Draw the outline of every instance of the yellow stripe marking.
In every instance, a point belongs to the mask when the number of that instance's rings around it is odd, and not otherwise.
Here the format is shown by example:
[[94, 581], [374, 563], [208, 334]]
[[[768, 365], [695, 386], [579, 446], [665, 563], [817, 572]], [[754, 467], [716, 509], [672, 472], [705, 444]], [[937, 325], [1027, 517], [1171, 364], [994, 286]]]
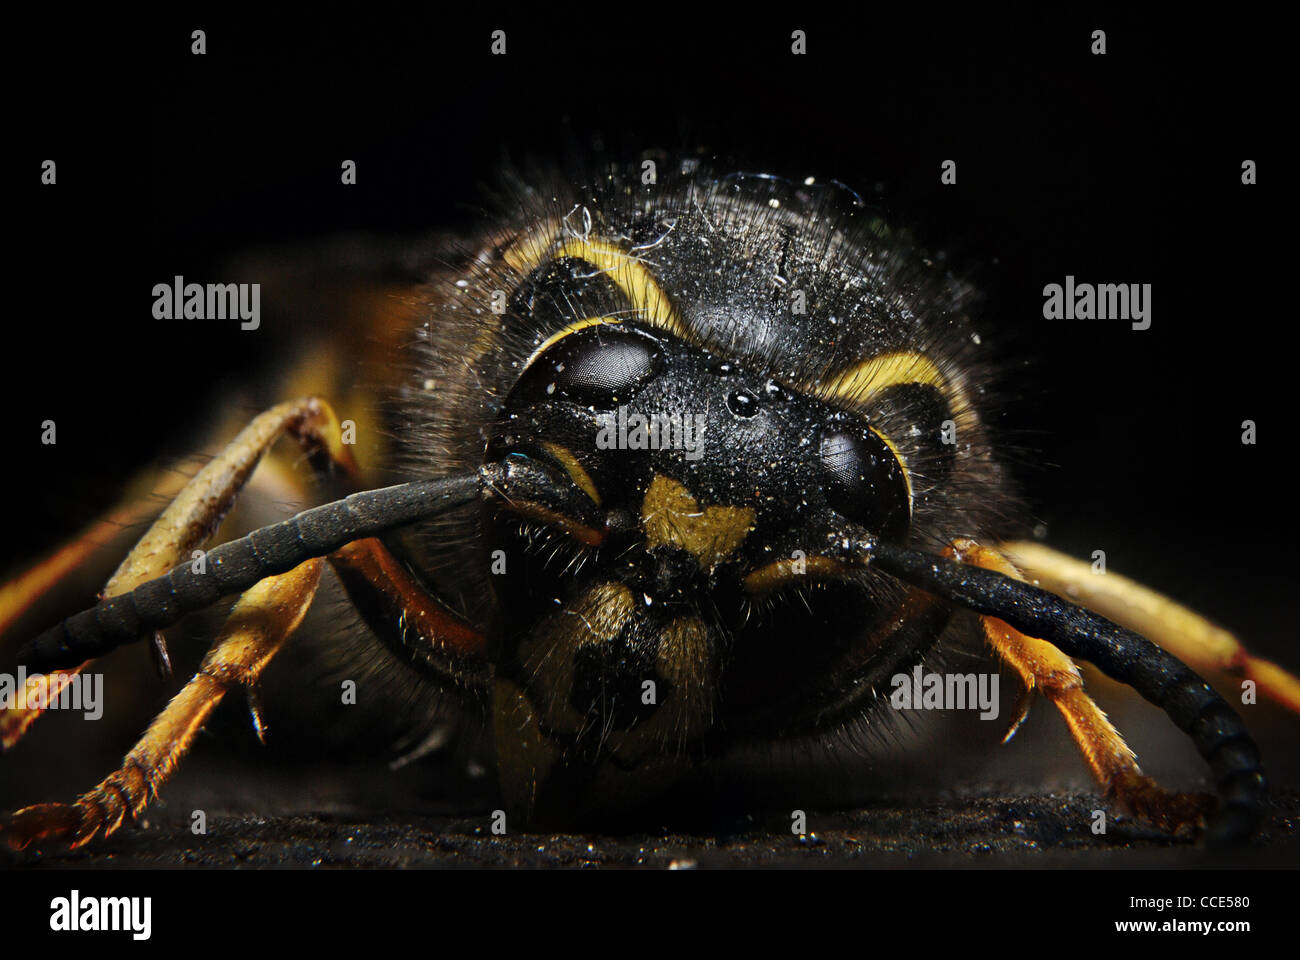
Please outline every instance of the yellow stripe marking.
[[621, 290], [644, 321], [683, 339], [689, 339], [684, 323], [671, 301], [658, 285], [644, 262], [617, 246], [600, 241], [580, 240], [566, 241], [555, 254], [555, 258], [573, 257], [592, 263], [602, 273], [606, 274]]
[[575, 258], [592, 264], [598, 272], [605, 274], [622, 292], [641, 319], [655, 327], [689, 340], [688, 331], [673, 303], [656, 281], [644, 262], [618, 245], [604, 241], [571, 237], [560, 243], [548, 256], [554, 240], [564, 229], [562, 221], [551, 219], [522, 234], [502, 252], [504, 262], [525, 277], [548, 259]]
[[888, 447], [902, 471], [907, 489], [909, 504], [908, 503], [909, 517], [912, 513], [914, 506], [913, 488], [910, 471], [905, 459], [890, 438], [884, 433], [874, 427], [868, 428]]
[[551, 442], [543, 442], [541, 446], [559, 461], [576, 485], [586, 493], [598, 508], [601, 504], [601, 498], [590, 475], [570, 450], [558, 444]]
[[737, 550], [754, 527], [755, 512], [749, 507], [718, 506], [700, 507], [696, 499], [678, 481], [656, 474], [643, 500], [642, 519], [648, 545], [651, 549], [667, 545], [677, 546], [694, 556], [706, 573], [711, 572]]
[[835, 376], [827, 387], [820, 388], [816, 392], [823, 397], [862, 405], [889, 387], [913, 383], [927, 385], [939, 390], [949, 404], [955, 422], [960, 425], [974, 415], [965, 391], [961, 385], [948, 380], [935, 363], [923, 354], [909, 351], [899, 351], [878, 355], [849, 367]]
[[562, 339], [581, 330], [594, 326], [603, 325], [616, 325], [622, 323], [619, 319], [608, 317], [594, 317], [577, 320], [571, 323], [542, 342], [528, 358], [524, 364], [523, 369], [527, 370], [535, 360]]
[[804, 558], [801, 562], [788, 557], [771, 563], [748, 573], [744, 580], [745, 589], [752, 594], [762, 594], [795, 582], [808, 582], [820, 579], [849, 579], [858, 575], [860, 570], [833, 558], [815, 555]]
[[521, 234], [502, 251], [502, 259], [515, 271], [526, 276], [539, 266], [546, 257], [554, 238], [563, 229], [559, 219], [551, 218], [540, 223], [531, 229]]

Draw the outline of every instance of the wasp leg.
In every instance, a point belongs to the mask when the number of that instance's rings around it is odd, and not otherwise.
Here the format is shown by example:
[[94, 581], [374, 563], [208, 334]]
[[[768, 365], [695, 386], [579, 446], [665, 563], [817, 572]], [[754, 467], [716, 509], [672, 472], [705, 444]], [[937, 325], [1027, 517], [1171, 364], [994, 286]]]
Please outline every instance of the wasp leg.
[[[351, 454], [342, 443], [339, 424], [332, 408], [321, 398], [312, 397], [280, 404], [254, 418], [223, 451], [187, 482], [114, 573], [103, 591], [103, 597], [115, 597], [167, 572], [212, 535], [268, 449], [285, 432], [291, 433], [303, 448], [318, 456], [318, 467], [335, 466], [351, 478], [357, 472]], [[29, 677], [24, 704], [0, 712], [0, 749], [12, 748], [44, 709], [38, 705], [51, 703], [73, 676], [85, 668], [88, 662], [71, 669]]]
[[[155, 520], [211, 458], [196, 455], [178, 463], [149, 468], [128, 482], [125, 495], [121, 501], [34, 565], [0, 586], [0, 638], [11, 639], [10, 631], [39, 600], [56, 588], [65, 585], [88, 567], [113, 569], [105, 555], [129, 535], [131, 528]], [[212, 432], [213, 442], [204, 444], [201, 450], [220, 444], [220, 437], [230, 434], [246, 423], [231, 421]]]
[[401, 658], [440, 679], [483, 691], [487, 690], [486, 634], [467, 622], [421, 584], [376, 537], [352, 542], [328, 557], [352, 602], [374, 633]]
[[[181, 491], [189, 476], [179, 469], [162, 471], [157, 482], [130, 485], [151, 491], [145, 495], [126, 499], [34, 566], [0, 588], [0, 637], [4, 635], [45, 594], [82, 572], [84, 565], [103, 567], [102, 556], [133, 526], [159, 514], [163, 508], [156, 501], [160, 499], [169, 501]], [[22, 703], [52, 703], [84, 665], [77, 668], [28, 678]], [[26, 706], [15, 706], [0, 713], [0, 750], [7, 749], [19, 741], [43, 710]], [[85, 589], [85, 583], [75, 589]]]
[[316, 593], [324, 563], [316, 558], [287, 573], [261, 581], [241, 596], [195, 676], [168, 704], [123, 761], [122, 767], [72, 804], [38, 804], [20, 810], [0, 822], [0, 835], [11, 848], [22, 849], [40, 840], [52, 840], [76, 848], [92, 840], [101, 829], [106, 837], [116, 831], [128, 813], [134, 818], [146, 807], [189, 749], [206, 720], [232, 686], [241, 686], [249, 693], [260, 737], [262, 730], [256, 706], [256, 687], [262, 671], [300, 624]]
[[[0, 587], [0, 637], [39, 599], [78, 570], [123, 534], [127, 528], [146, 520], [160, 509], [146, 496], [128, 498], [83, 529], [80, 533], [33, 566]], [[171, 499], [181, 490], [184, 480], [179, 473], [169, 472], [164, 474], [160, 486], [150, 488], [155, 496]]]
[[1114, 573], [1094, 574], [1091, 565], [1034, 542], [1021, 541], [1001, 545], [999, 549], [1023, 572], [1023, 577], [1145, 636], [1201, 673], [1219, 672], [1253, 681], [1264, 695], [1295, 712], [1300, 712], [1300, 679], [1272, 662], [1252, 656], [1235, 636], [1195, 612], [1134, 581]]
[[[1049, 642], [1025, 635], [996, 617], [980, 617], [988, 645], [1021, 676], [1026, 692], [1015, 726], [1024, 716], [1026, 699], [1035, 690], [1041, 691], [1059, 710], [1094, 777], [1104, 789], [1107, 799], [1123, 810], [1170, 832], [1200, 825], [1215, 805], [1211, 796], [1168, 793], [1140, 771], [1135, 756], [1111, 721], [1084, 690], [1082, 677], [1075, 662]], [[1025, 580], [1023, 573], [1000, 552], [967, 539], [957, 539], [945, 553], [961, 561]]]

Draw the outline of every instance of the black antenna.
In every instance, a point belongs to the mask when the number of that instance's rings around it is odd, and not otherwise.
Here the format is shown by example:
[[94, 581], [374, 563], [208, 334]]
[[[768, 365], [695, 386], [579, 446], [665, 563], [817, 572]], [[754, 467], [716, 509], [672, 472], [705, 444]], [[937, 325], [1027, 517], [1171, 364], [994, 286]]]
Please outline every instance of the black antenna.
[[446, 478], [422, 480], [359, 493], [308, 510], [207, 551], [202, 574], [187, 561], [166, 574], [72, 616], [28, 642], [19, 650], [18, 661], [36, 673], [69, 668], [178, 622], [184, 615], [208, 607], [222, 597], [246, 590], [263, 579], [289, 571], [309, 559], [326, 556], [348, 543], [431, 517], [490, 495], [512, 500], [562, 502], [570, 493], [535, 460], [514, 454], [499, 463], [490, 463], [474, 472]]
[[1177, 658], [1141, 636], [1045, 590], [993, 571], [950, 561], [926, 553], [879, 542], [858, 543], [857, 550], [874, 566], [922, 589], [981, 614], [998, 617], [1027, 635], [1047, 640], [1067, 654], [1091, 662], [1110, 677], [1128, 685], [1148, 701], [1161, 708], [1180, 729], [1191, 736], [1201, 756], [1210, 764], [1216, 783], [1221, 806], [1208, 832], [1210, 841], [1240, 841], [1253, 835], [1261, 819], [1265, 784], [1258, 750], [1239, 715], [1198, 675]]

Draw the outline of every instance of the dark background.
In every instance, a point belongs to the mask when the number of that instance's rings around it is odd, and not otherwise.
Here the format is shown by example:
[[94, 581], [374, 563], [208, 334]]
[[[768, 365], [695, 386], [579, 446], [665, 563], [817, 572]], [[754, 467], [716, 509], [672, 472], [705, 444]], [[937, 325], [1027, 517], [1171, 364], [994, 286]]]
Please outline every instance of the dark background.
[[[285, 331], [239, 332], [237, 323], [153, 320], [151, 286], [172, 276], [218, 280], [229, 257], [271, 244], [300, 245], [349, 232], [389, 237], [476, 226], [503, 161], [557, 160], [599, 135], [612, 156], [704, 146], [739, 168], [849, 183], [984, 292], [976, 328], [1004, 363], [997, 424], [1014, 448], [1013, 471], [1053, 545], [1081, 557], [1104, 548], [1110, 566], [1184, 601], [1239, 633], [1255, 651], [1300, 669], [1295, 649], [1291, 415], [1294, 321], [1280, 295], [1290, 276], [1280, 228], [1292, 214], [1284, 195], [1283, 31], [1262, 23], [1166, 24], [1160, 16], [939, 14], [700, 12], [696, 6], [616, 8], [550, 7], [530, 13], [166, 14], [98, 21], [38, 13], [10, 37], [28, 63], [8, 112], [12, 309], [5, 330], [0, 398], [11, 431], [5, 485], [10, 507], [0, 575], [33, 561], [117, 501], [124, 483], [147, 461], [187, 453], [230, 391], [293, 342]], [[1042, 288], [1070, 274], [1080, 281], [1153, 284], [1153, 327], [1137, 333], [1123, 320], [1044, 321]], [[1055, 730], [1048, 751], [1072, 755], [1058, 720], [1043, 706], [1030, 720]], [[1283, 745], [1295, 746], [1295, 718], [1270, 715]], [[78, 725], [54, 716], [43, 722], [43, 744]], [[790, 55], [791, 29], [808, 31], [809, 55]], [[507, 30], [508, 56], [489, 55], [490, 32]], [[40, 185], [40, 161], [58, 161], [58, 186]], [[341, 160], [357, 160], [359, 185], [339, 184]], [[1259, 186], [1240, 184], [1243, 159], [1259, 163]], [[1259, 423], [1258, 446], [1240, 444], [1242, 419]], [[940, 186], [940, 163], [958, 161], [958, 185]], [[192, 29], [207, 30], [208, 55], [190, 55]], [[1088, 53], [1094, 28], [1107, 30], [1107, 56]], [[58, 422], [58, 445], [39, 444], [42, 420]], [[138, 729], [103, 750], [117, 757]]]

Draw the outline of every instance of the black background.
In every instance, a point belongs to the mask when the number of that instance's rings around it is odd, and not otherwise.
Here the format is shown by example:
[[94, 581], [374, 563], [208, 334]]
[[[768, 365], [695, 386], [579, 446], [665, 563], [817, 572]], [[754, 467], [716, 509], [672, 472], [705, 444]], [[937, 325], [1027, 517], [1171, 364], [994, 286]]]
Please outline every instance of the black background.
[[[221, 325], [153, 320], [151, 286], [176, 274], [199, 276], [232, 253], [272, 241], [306, 241], [345, 232], [401, 233], [469, 225], [503, 158], [556, 157], [599, 132], [614, 152], [704, 145], [750, 168], [843, 181], [865, 192], [986, 292], [978, 328], [1006, 360], [1003, 390], [1017, 397], [1000, 416], [1004, 430], [1032, 453], [1015, 470], [1052, 543], [1080, 556], [1105, 548], [1110, 565], [1187, 601], [1244, 635], [1259, 652], [1288, 658], [1294, 577], [1286, 557], [1295, 538], [1289, 443], [1293, 319], [1278, 304], [1288, 249], [1278, 242], [1284, 179], [1281, 34], [1264, 24], [1184, 24], [1109, 14], [882, 14], [880, 10], [713, 14], [671, 4], [592, 10], [572, 5], [517, 12], [170, 14], [96, 21], [40, 12], [10, 37], [27, 62], [8, 115], [10, 178], [17, 204], [8, 228], [11, 302], [0, 396], [10, 429], [6, 482], [11, 518], [0, 570], [27, 563], [107, 507], [136, 468], [157, 454], [181, 453], [231, 382], [255, 369], [272, 343]], [[1042, 287], [1069, 274], [1088, 282], [1153, 283], [1153, 327], [1136, 333], [1123, 321], [1044, 321]], [[358, 161], [359, 185], [339, 184], [341, 160]], [[41, 160], [58, 161], [58, 186], [39, 184]], [[490, 32], [507, 30], [508, 56], [489, 55]], [[1240, 184], [1242, 159], [1258, 161], [1260, 185]], [[58, 446], [39, 444], [41, 420], [59, 423]], [[808, 55], [790, 55], [791, 29], [808, 31]], [[207, 30], [208, 55], [190, 55], [190, 30]], [[1242, 419], [1259, 422], [1259, 445], [1240, 444]], [[958, 161], [958, 185], [940, 186], [940, 162]], [[1090, 55], [1092, 29], [1108, 31], [1108, 55]]]

